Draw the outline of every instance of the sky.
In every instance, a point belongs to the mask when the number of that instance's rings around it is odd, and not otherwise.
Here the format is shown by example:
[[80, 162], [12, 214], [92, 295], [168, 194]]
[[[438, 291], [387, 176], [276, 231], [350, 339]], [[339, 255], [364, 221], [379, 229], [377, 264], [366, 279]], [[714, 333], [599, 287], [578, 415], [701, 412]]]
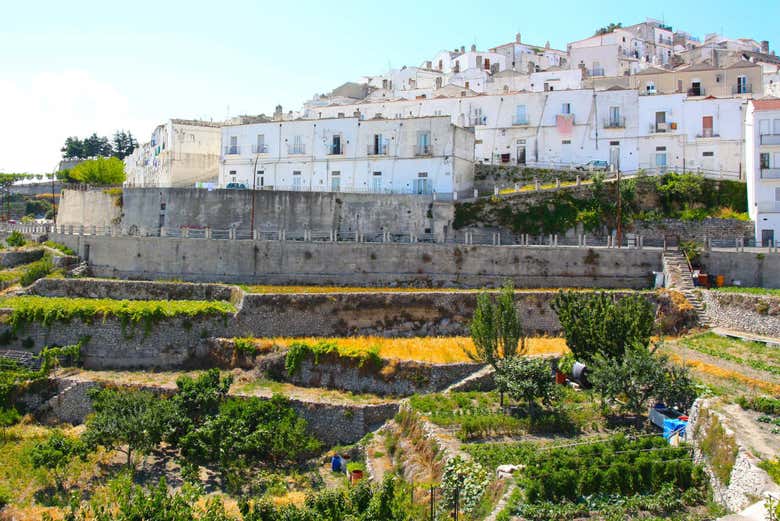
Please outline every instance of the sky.
[[66, 136], [111, 135], [117, 129], [130, 130], [140, 142], [148, 141], [155, 126], [170, 118], [222, 119], [241, 114], [272, 113], [278, 103], [287, 111], [299, 109], [305, 100], [347, 82], [405, 65], [419, 65], [439, 51], [476, 43], [480, 50], [511, 41], [519, 31], [524, 42], [564, 49], [567, 42], [589, 37], [597, 28], [616, 21], [628, 26], [651, 17], [700, 37], [712, 32], [770, 41], [770, 47], [780, 49], [780, 4], [779, 0], [682, 2], [569, 1], [550, 2], [507, 0], [473, 2], [428, 0], [398, 0], [392, 2], [297, 0], [293, 2], [242, 1], [213, 2], [168, 0], [121, 2], [79, 0], [5, 1], [0, 9], [0, 172], [51, 172], [56, 166]]

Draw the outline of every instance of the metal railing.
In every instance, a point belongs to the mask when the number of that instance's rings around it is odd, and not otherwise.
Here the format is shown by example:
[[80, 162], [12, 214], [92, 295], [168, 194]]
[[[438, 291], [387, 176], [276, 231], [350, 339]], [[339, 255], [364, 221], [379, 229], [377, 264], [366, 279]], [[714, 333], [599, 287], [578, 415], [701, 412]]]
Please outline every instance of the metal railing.
[[515, 116], [512, 121], [512, 124], [517, 126], [524, 125], [528, 125], [529, 121], [527, 117], [522, 117], [522, 118]]
[[288, 144], [287, 147], [288, 154], [293, 155], [302, 155], [306, 153], [306, 148], [305, 144], [299, 143], [292, 144]]
[[605, 72], [604, 68], [600, 67], [595, 67], [597, 68], [588, 69], [587, 71], [589, 76], [605, 76]]
[[224, 154], [227, 155], [239, 155], [241, 152], [241, 146], [239, 145], [228, 145], [224, 147]]
[[649, 128], [649, 132], [652, 133], [664, 133], [668, 132], [668, 128], [669, 126], [667, 123], [663, 122], [664, 123], [658, 122], [660, 123], [651, 123]]
[[760, 145], [780, 145], [780, 133], [772, 133], [768, 134], [760, 134]]
[[688, 89], [687, 94], [689, 96], [705, 96], [706, 92], [704, 88], [703, 87], [693, 88], [693, 87]]
[[752, 88], [752, 84], [736, 84], [738, 85], [732, 87], [732, 95], [741, 94], [749, 94], [753, 92]]
[[702, 129], [702, 132], [697, 134], [696, 137], [699, 138], [708, 138], [719, 137], [719, 134], [715, 133], [714, 133], [713, 129], [709, 128], [705, 128], [707, 129]]
[[341, 155], [344, 153], [343, 146], [341, 145], [330, 145], [328, 148], [328, 155]]
[[432, 154], [432, 149], [431, 145], [420, 145], [418, 144], [415, 148], [415, 156], [428, 156]]
[[619, 117], [615, 118], [611, 117], [604, 120], [603, 127], [606, 128], [625, 128], [626, 123], [625, 117]]
[[780, 179], [780, 168], [761, 168], [761, 179]]
[[268, 153], [268, 146], [264, 144], [255, 144], [257, 145], [252, 145], [252, 153], [257, 154], [263, 154]]
[[387, 155], [387, 144], [375, 145], [377, 144], [369, 144], [367, 147], [367, 155], [370, 156], [383, 155]]

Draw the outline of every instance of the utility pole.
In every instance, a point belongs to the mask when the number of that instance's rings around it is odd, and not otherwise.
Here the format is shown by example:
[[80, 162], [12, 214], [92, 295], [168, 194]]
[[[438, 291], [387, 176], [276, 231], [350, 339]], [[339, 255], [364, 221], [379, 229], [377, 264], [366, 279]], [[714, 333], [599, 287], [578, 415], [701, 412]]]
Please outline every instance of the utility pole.
[[617, 247], [620, 248], [622, 243], [622, 205], [621, 188], [620, 184], [621, 180], [621, 175], [619, 167], [617, 170], [617, 226], [616, 237]]
[[257, 175], [256, 172], [256, 167], [259, 157], [259, 151], [258, 149], [255, 159], [252, 171], [253, 183], [252, 189], [251, 204], [250, 231], [250, 237], [253, 241], [254, 237], [254, 224], [255, 218], [256, 188]]

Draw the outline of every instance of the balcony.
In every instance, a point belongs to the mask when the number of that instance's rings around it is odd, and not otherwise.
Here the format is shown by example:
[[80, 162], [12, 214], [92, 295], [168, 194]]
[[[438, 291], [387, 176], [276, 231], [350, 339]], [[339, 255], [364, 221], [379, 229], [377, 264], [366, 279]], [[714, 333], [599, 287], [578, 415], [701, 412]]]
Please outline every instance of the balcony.
[[761, 179], [780, 179], [780, 168], [761, 168]]
[[367, 147], [367, 155], [370, 156], [387, 155], [387, 144], [376, 145], [378, 144], [369, 144]]
[[738, 84], [732, 88], [732, 95], [743, 94], [750, 94], [753, 92], [752, 88], [752, 84]]
[[687, 92], [687, 96], [695, 97], [698, 96], [705, 96], [706, 92], [704, 88], [702, 87], [691, 87], [693, 88], [689, 88]]
[[304, 144], [298, 143], [288, 144], [287, 149], [289, 155], [302, 155], [306, 153], [306, 148]]
[[601, 76], [605, 76], [605, 72], [604, 68], [600, 67], [595, 67], [597, 68], [588, 69], [587, 72], [589, 76], [594, 77]]
[[709, 128], [704, 128], [701, 133], [699, 133], [695, 136], [698, 138], [710, 138], [719, 137], [719, 134], [715, 133], [714, 133], [713, 129]]
[[229, 145], [224, 147], [224, 155], [239, 155], [241, 152], [241, 146], [239, 145]]
[[258, 144], [252, 146], [252, 153], [255, 154], [267, 154], [268, 152], [268, 146], [264, 144]]
[[625, 121], [625, 117], [619, 117], [615, 118], [609, 118], [604, 120], [603, 124], [603, 128], [608, 129], [621, 129], [626, 127]]
[[432, 155], [432, 149], [431, 145], [420, 145], [418, 144], [415, 149], [415, 156], [428, 156]]
[[327, 155], [341, 155], [344, 153], [343, 148], [341, 145], [332, 145], [328, 147], [328, 150]]
[[780, 145], [780, 134], [762, 134], [760, 137], [760, 145]]
[[512, 121], [513, 126], [524, 126], [529, 124], [528, 118], [526, 117], [519, 117], [515, 116]]
[[473, 116], [469, 118], [469, 126], [482, 126], [487, 124], [487, 117], [485, 116]]
[[649, 131], [651, 133], [664, 133], [668, 132], [668, 124], [665, 122], [660, 122], [655, 124], [651, 123]]

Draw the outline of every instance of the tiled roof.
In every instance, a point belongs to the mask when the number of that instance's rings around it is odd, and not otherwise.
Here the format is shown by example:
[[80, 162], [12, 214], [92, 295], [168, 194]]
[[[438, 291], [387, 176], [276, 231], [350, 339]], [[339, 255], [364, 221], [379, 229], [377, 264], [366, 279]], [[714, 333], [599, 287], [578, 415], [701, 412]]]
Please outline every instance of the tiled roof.
[[756, 111], [773, 110], [780, 110], [780, 98], [765, 98], [761, 99], [753, 100], [752, 103]]

